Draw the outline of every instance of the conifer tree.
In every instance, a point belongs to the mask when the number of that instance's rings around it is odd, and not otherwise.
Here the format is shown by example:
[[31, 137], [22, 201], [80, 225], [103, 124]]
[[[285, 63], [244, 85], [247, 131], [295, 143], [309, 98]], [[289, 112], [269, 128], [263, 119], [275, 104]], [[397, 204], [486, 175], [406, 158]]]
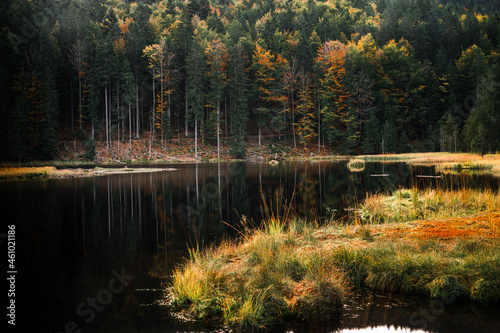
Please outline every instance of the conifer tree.
[[191, 44], [190, 51], [187, 60], [187, 78], [188, 92], [189, 112], [190, 118], [194, 123], [195, 145], [195, 158], [198, 158], [198, 137], [199, 125], [203, 118], [204, 96], [205, 93], [204, 88], [204, 79], [206, 68], [204, 54], [204, 50], [199, 40], [194, 39]]
[[248, 112], [247, 108], [248, 108], [246, 96], [246, 86], [245, 63], [246, 58], [242, 44], [238, 43], [233, 50], [231, 55], [230, 72], [230, 82], [229, 86], [230, 100], [230, 109], [231, 133], [233, 137], [231, 144], [231, 154], [237, 158], [241, 158], [245, 156], [246, 150], [246, 145], [245, 140], [247, 128]]
[[224, 89], [227, 83], [226, 74], [226, 69], [229, 59], [229, 54], [227, 48], [220, 38], [216, 37], [210, 42], [208, 44], [205, 50], [205, 54], [207, 59], [208, 68], [207, 75], [209, 78], [209, 94], [212, 108], [216, 111], [215, 116], [217, 147], [217, 158], [220, 158], [220, 124], [221, 118], [220, 114], [221, 102], [224, 96]]

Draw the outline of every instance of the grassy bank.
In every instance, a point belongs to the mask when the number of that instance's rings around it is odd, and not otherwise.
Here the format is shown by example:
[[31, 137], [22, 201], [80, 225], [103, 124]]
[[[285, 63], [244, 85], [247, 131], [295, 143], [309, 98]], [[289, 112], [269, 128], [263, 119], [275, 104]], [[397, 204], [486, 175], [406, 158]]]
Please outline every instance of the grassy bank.
[[[239, 328], [260, 328], [290, 320], [308, 320], [338, 315], [352, 288], [367, 288], [373, 290], [427, 295], [447, 302], [466, 299], [481, 302], [500, 302], [500, 233], [499, 194], [492, 192], [459, 191], [456, 195], [444, 192], [402, 190], [387, 196], [373, 196], [359, 209], [365, 217], [365, 224], [351, 225], [332, 224], [322, 227], [293, 218], [269, 218], [262, 228], [243, 233], [239, 241], [227, 241], [219, 246], [200, 252], [191, 252], [191, 257], [175, 271], [169, 292], [173, 303], [181, 311], [201, 320], [213, 320], [221, 324]], [[443, 213], [433, 208], [447, 205]], [[417, 216], [420, 211], [425, 212], [421, 219]]]
[[216, 248], [201, 252], [191, 252], [190, 260], [174, 273], [171, 291], [173, 305], [179, 306], [198, 319], [207, 320], [222, 318], [224, 324], [241, 329], [262, 328], [271, 324], [281, 323], [288, 319], [315, 319], [328, 318], [339, 314], [348, 289], [348, 285], [340, 268], [324, 255], [324, 251], [313, 246], [317, 241], [312, 233], [313, 229], [298, 220], [288, 224], [278, 220], [271, 220], [264, 228], [244, 235], [240, 243], [226, 242]]
[[360, 219], [366, 223], [403, 222], [421, 219], [432, 219], [469, 216], [476, 213], [500, 211], [500, 196], [497, 191], [489, 189], [482, 190], [462, 189], [457, 189], [456, 191], [437, 189], [429, 189], [421, 191], [414, 189], [403, 189], [395, 191], [391, 195], [381, 194], [377, 194], [371, 195], [360, 205], [359, 214]]
[[21, 167], [5, 166], [0, 168], [0, 180], [17, 180], [34, 179], [57, 178], [89, 177], [101, 176], [115, 174], [145, 173], [150, 172], [167, 171], [176, 170], [171, 168], [101, 168], [83, 169], [79, 168], [69, 169], [58, 169], [52, 166], [38, 167]]
[[437, 171], [446, 173], [449, 172], [488, 172], [500, 175], [500, 154], [491, 154], [483, 155], [468, 153], [437, 153], [419, 153], [397, 154], [375, 155], [364, 155], [356, 157], [367, 162], [404, 162], [415, 165], [419, 165], [436, 166]]

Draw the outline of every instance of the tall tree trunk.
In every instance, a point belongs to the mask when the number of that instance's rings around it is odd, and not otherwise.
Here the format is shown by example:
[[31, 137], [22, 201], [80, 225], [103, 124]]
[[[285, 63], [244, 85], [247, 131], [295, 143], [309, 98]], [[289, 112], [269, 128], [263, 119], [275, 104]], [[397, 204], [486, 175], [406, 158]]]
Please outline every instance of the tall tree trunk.
[[[70, 84], [70, 102], [71, 108], [70, 106], [71, 118], [71, 132], [74, 133], [74, 110], [73, 93], [73, 83], [71, 79]], [[67, 99], [66, 100], [67, 102]]]
[[227, 97], [225, 100], [225, 144], [227, 144], [228, 132], [228, 112], [227, 101]]
[[220, 101], [218, 101], [217, 104], [217, 157], [219, 160], [220, 156]]
[[259, 104], [259, 109], [258, 113], [259, 111], [258, 120], [258, 146], [261, 147], [261, 124], [260, 120], [261, 116], [260, 106]]
[[138, 83], [137, 74], [136, 75], [136, 139], [140, 139], [139, 132], [140, 125], [139, 121], [140, 117], [139, 116], [139, 87]]
[[118, 122], [117, 125], [117, 160], [120, 161], [120, 122]]
[[106, 121], [105, 125], [106, 129], [106, 149], [109, 150], [109, 135], [108, 118], [108, 114], [109, 110], [108, 109], [108, 99], [107, 86], [105, 86], [105, 117]]
[[195, 121], [195, 158], [198, 158], [198, 122], [196, 118]]
[[82, 81], [80, 75], [79, 76], [79, 128], [81, 131], [82, 127], [82, 121], [83, 123], [82, 114], [83, 103], [82, 100]]
[[[167, 97], [168, 102], [168, 106], [167, 113], [168, 117], [167, 122], [168, 120], [167, 127], [167, 135], [168, 137], [171, 138], [171, 102], [170, 104], [171, 98], [171, 94], [169, 90]], [[169, 138], [169, 141], [171, 140]]]
[[132, 152], [132, 113], [131, 108], [129, 103], [128, 110], [128, 140], [130, 152]]
[[188, 135], [188, 95], [187, 80], [186, 78], [185, 85], [185, 137], [189, 136]]
[[293, 136], [294, 148], [296, 148], [296, 141], [295, 124], [295, 117], [294, 108], [294, 104], [293, 91], [292, 93], [292, 105], [291, 103], [292, 111], [292, 128]]
[[321, 114], [321, 104], [322, 103], [318, 102], [318, 154], [320, 153], [321, 149]]

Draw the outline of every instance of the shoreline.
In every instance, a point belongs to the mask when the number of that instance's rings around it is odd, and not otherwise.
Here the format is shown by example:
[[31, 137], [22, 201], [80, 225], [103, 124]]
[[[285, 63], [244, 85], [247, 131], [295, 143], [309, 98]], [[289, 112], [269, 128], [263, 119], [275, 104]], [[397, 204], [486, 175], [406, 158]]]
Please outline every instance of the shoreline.
[[[105, 174], [143, 172], [153, 172], [157, 169], [162, 170], [169, 169], [171, 165], [180, 164], [248, 162], [276, 164], [280, 162], [299, 162], [308, 161], [312, 162], [333, 161], [343, 161], [359, 163], [373, 162], [382, 163], [396, 163], [403, 162], [415, 165], [437, 165], [442, 172], [459, 171], [487, 171], [500, 175], [500, 154], [479, 155], [468, 153], [431, 153], [417, 153], [370, 155], [299, 155], [284, 157], [280, 156], [276, 161], [273, 156], [249, 156], [244, 159], [220, 158], [202, 158], [196, 159], [189, 156], [179, 156], [166, 159], [121, 161], [117, 160], [110, 160], [104, 163], [98, 163], [81, 160], [67, 160], [63, 159], [43, 162], [38, 161], [18, 164], [10, 162], [3, 163], [0, 167], [0, 180], [41, 179], [52, 178], [85, 177], [100, 176]], [[140, 167], [150, 165], [155, 167]], [[106, 171], [96, 171], [102, 168]]]
[[4, 166], [0, 168], [0, 181], [47, 179], [74, 178], [83, 178], [104, 176], [108, 175], [123, 174], [148, 173], [154, 172], [173, 171], [178, 170], [174, 168], [129, 168], [126, 166], [123, 168], [108, 168], [96, 167], [87, 169], [77, 168], [73, 168], [69, 169], [65, 168], [59, 169], [53, 166], [39, 167], [18, 167], [13, 168]]

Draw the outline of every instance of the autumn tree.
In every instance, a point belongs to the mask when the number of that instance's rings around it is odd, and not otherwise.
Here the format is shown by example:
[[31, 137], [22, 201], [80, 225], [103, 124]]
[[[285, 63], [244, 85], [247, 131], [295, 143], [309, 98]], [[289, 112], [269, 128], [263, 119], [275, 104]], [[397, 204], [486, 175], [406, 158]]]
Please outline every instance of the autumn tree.
[[273, 97], [272, 86], [275, 80], [274, 74], [275, 72], [275, 66], [274, 64], [275, 56], [271, 54], [271, 50], [266, 50], [257, 43], [252, 58], [252, 69], [254, 77], [254, 92], [258, 101], [258, 107], [256, 108], [257, 116], [256, 122], [258, 126], [258, 143], [260, 148], [261, 142], [262, 127], [268, 122], [271, 111], [272, 104], [271, 102]]
[[[158, 80], [160, 87], [159, 91], [155, 94], [155, 104], [154, 127], [161, 131], [161, 143], [163, 147], [166, 131], [169, 138], [171, 134], [171, 106], [170, 99], [173, 91], [172, 86], [176, 78], [177, 69], [173, 68], [175, 55], [170, 49], [167, 43], [166, 39], [161, 39], [159, 43], [147, 46], [144, 50], [144, 55], [149, 59], [149, 66], [151, 69], [153, 74], [153, 78]], [[165, 110], [167, 111], [165, 118]]]
[[326, 41], [319, 50], [316, 58], [316, 62], [319, 66], [321, 71], [321, 76], [319, 79], [319, 91], [321, 95], [321, 101], [323, 118], [324, 130], [327, 140], [332, 144], [337, 144], [341, 145], [343, 151], [348, 152], [352, 149], [357, 140], [359, 133], [357, 121], [352, 104], [352, 97], [349, 93], [344, 83], [345, 77], [345, 69], [344, 64], [347, 47], [339, 41]]
[[299, 96], [297, 107], [297, 112], [300, 117], [300, 119], [297, 124], [297, 131], [305, 148], [305, 146], [314, 139], [317, 135], [316, 131], [315, 116], [314, 100], [312, 92], [312, 81], [308, 74], [302, 69], [299, 73]]

